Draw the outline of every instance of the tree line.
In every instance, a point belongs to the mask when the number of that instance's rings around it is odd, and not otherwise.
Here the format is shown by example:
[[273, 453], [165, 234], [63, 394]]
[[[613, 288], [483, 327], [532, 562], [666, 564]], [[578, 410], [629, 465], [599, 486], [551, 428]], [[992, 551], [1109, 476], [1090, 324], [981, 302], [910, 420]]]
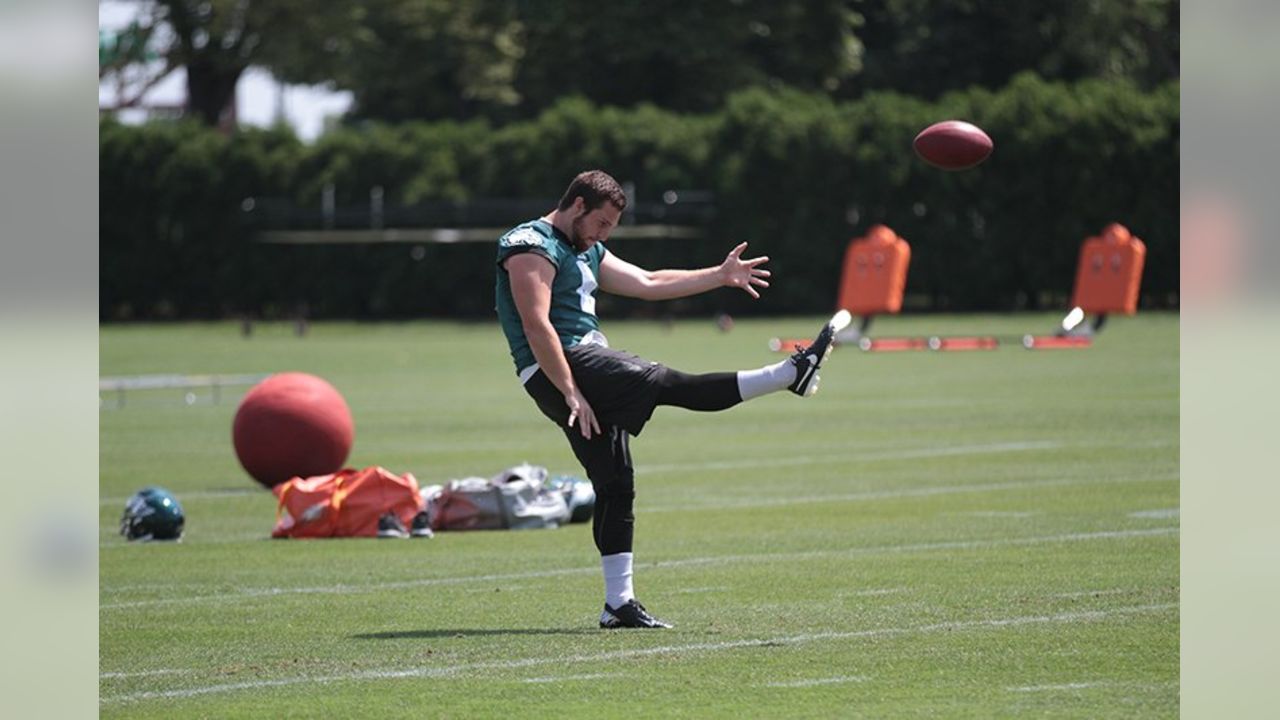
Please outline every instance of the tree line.
[[[729, 292], [659, 306], [657, 312], [814, 313], [829, 310], [835, 296], [839, 260], [847, 242], [876, 222], [888, 224], [911, 243], [914, 252], [907, 287], [909, 308], [942, 310], [1062, 307], [1069, 295], [1079, 243], [1111, 221], [1124, 223], [1149, 246], [1143, 290], [1147, 306], [1177, 303], [1178, 258], [1179, 92], [1176, 80], [1147, 87], [1130, 78], [1051, 81], [1027, 71], [997, 89], [976, 87], [929, 98], [876, 90], [842, 102], [825, 91], [757, 87], [732, 93], [712, 112], [679, 112], [653, 104], [604, 105], [579, 97], [560, 98], [529, 119], [495, 122], [482, 119], [362, 123], [337, 129], [308, 146], [284, 129], [222, 133], [194, 122], [125, 126], [105, 118], [100, 125], [100, 312], [103, 319], [290, 315], [302, 309], [314, 317], [486, 317], [492, 312], [492, 244], [288, 246], [264, 244], [253, 219], [271, 198], [316, 213], [329, 185], [339, 208], [367, 203], [371, 188], [379, 187], [388, 209], [491, 198], [542, 198], [548, 206], [578, 170], [597, 166], [634, 183], [638, 198], [656, 199], [668, 190], [700, 190], [714, 199], [699, 240], [614, 240], [617, 251], [642, 265], [689, 266], [716, 263], [729, 245], [742, 239], [771, 256], [776, 278], [767, 303], [751, 304]], [[967, 117], [987, 129], [997, 144], [992, 158], [974, 170], [948, 174], [921, 163], [909, 149], [915, 132], [939, 118]], [[615, 298], [606, 312], [641, 311]], [[524, 219], [493, 216], [491, 225]]]
[[[180, 67], [186, 69], [190, 115], [212, 126], [224, 119], [239, 77], [251, 66], [265, 67], [287, 82], [324, 84], [354, 93], [355, 103], [345, 122], [484, 119], [496, 123], [533, 119], [563, 96], [578, 95], [603, 106], [628, 107], [646, 104], [681, 113], [715, 112], [735, 92], [754, 87], [820, 92], [839, 102], [889, 90], [933, 101], [950, 90], [1002, 88], [1018, 72], [1031, 71], [1048, 80], [1122, 79], [1148, 90], [1179, 76], [1179, 3], [1175, 0], [1042, 0], [1031, 3], [986, 0], [632, 0], [402, 0], [140, 0], [138, 20], [100, 60], [100, 76], [130, 77], [137, 95], [154, 77]], [[136, 72], [152, 56], [159, 58], [148, 72]]]

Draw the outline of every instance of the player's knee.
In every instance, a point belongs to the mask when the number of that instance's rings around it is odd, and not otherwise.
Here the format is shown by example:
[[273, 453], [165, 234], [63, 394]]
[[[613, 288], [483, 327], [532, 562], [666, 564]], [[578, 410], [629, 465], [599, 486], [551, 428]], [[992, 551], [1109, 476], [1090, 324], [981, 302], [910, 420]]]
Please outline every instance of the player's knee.
[[634, 480], [634, 469], [625, 463], [618, 462], [613, 458], [604, 461], [595, 463], [585, 468], [598, 498], [609, 496], [634, 496], [635, 485]]
[[658, 383], [661, 388], [668, 389], [679, 385], [688, 383], [692, 378], [692, 376], [683, 372], [670, 368], [666, 368], [659, 378]]
[[590, 478], [598, 500], [602, 498], [625, 500], [629, 501], [635, 498], [634, 472], [630, 471], [619, 472], [615, 471], [598, 475], [592, 475]]

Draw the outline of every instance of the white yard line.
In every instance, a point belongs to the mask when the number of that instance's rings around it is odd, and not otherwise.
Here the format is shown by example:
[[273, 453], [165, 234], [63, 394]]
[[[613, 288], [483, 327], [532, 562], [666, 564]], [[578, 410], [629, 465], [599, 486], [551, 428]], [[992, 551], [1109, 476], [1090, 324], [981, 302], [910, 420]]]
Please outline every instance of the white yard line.
[[191, 671], [181, 669], [156, 669], [156, 670], [125, 672], [110, 672], [100, 673], [99, 679], [120, 679], [140, 677], [148, 677], [161, 675], [186, 674]]
[[750, 498], [744, 499], [718, 498], [711, 502], [683, 502], [679, 504], [651, 506], [641, 505], [636, 509], [643, 513], [680, 512], [703, 512], [707, 510], [727, 510], [841, 502], [852, 502], [975, 493], [993, 492], [1054, 487], [1067, 487], [1125, 482], [1176, 482], [1178, 477], [1159, 475], [1154, 477], [1112, 479], [1108, 478], [1068, 479], [934, 486], [916, 488], [862, 491], [850, 493], [812, 495], [793, 495], [775, 498]]
[[1057, 449], [1063, 446], [1059, 441], [1029, 441], [971, 445], [913, 448], [893, 451], [864, 453], [846, 453], [784, 457], [761, 458], [746, 460], [639, 465], [636, 469], [637, 474], [657, 474], [675, 472], [740, 469], [766, 467], [785, 467], [844, 462], [865, 462], [891, 460], [903, 460], [981, 454], [991, 454], [1037, 450]]
[[476, 582], [490, 582], [534, 578], [557, 577], [569, 575], [599, 573], [599, 567], [588, 567], [514, 573], [456, 577], [435, 578], [360, 585], [338, 584], [326, 586], [292, 587], [240, 588], [228, 594], [195, 596], [100, 604], [100, 610], [110, 609], [208, 602], [220, 602], [251, 598], [298, 594], [351, 594], [372, 591], [398, 590], [440, 585], [452, 585]]
[[[276, 502], [274, 495], [263, 487], [256, 486], [241, 488], [230, 488], [218, 490], [186, 491], [177, 494], [182, 503], [193, 499], [218, 499], [239, 498], [253, 496], [269, 498], [272, 503]], [[119, 505], [123, 508], [130, 496], [110, 496], [100, 498], [100, 506]]]
[[[1179, 532], [1178, 527], [1165, 527], [990, 540], [954, 541], [777, 553], [723, 555], [638, 563], [638, 567], [656, 569], [742, 562], [772, 562], [831, 557], [844, 557], [942, 550], [971, 549], [1172, 535]], [[302, 587], [241, 588], [225, 594], [165, 598], [99, 604], [100, 611], [210, 602], [232, 602], [250, 598], [300, 594], [351, 594], [447, 585], [594, 574], [599, 572], [598, 566], [513, 573], [436, 578], [354, 585], [348, 584]]]
[[870, 589], [841, 593], [840, 596], [855, 597], [869, 597], [880, 596], [903, 593], [907, 590], [904, 588], [883, 588], [879, 589]]
[[460, 676], [472, 679], [479, 670], [509, 670], [555, 664], [592, 663], [651, 656], [721, 651], [749, 647], [808, 644], [813, 642], [1012, 627], [1039, 624], [1099, 621], [1115, 616], [1159, 612], [1176, 609], [1178, 604], [1169, 603], [1046, 615], [949, 622], [910, 627], [896, 627], [849, 631], [838, 631], [708, 643], [681, 644], [574, 655], [569, 657], [547, 656], [441, 666], [366, 671], [317, 676], [300, 676], [191, 687], [168, 690], [153, 690], [100, 697], [100, 704], [128, 703], [149, 700], [178, 699], [214, 694], [305, 684], [325, 685], [334, 683], [413, 678], [444, 678]]
[[591, 674], [560, 676], [555, 676], [531, 678], [524, 679], [520, 682], [534, 684], [593, 680], [617, 677], [622, 675], [615, 673], [598, 673], [596, 674]]
[[1173, 508], [1171, 509], [1164, 509], [1141, 511], [1130, 513], [1128, 517], [1143, 519], [1177, 519], [1180, 515], [1180, 508]]
[[866, 676], [842, 676], [838, 677], [794, 681], [786, 682], [774, 682], [765, 684], [764, 687], [779, 688], [805, 688], [823, 685], [840, 684], [860, 682], [865, 682], [871, 679]]
[[842, 557], [943, 550], [959, 550], [1109, 539], [1120, 539], [1175, 534], [1179, 531], [1177, 527], [1061, 534], [1057, 535], [993, 540], [955, 541], [827, 550], [802, 551], [775, 553], [728, 555], [655, 562], [650, 565], [655, 568], [679, 567], [731, 562], [769, 562], [830, 557]]
[[1110, 684], [1100, 681], [1094, 682], [1085, 682], [1027, 686], [1006, 688], [1011, 692], [1037, 692], [1050, 691], [1073, 690], [1092, 688]]
[[1019, 686], [1005, 688], [1009, 692], [1029, 693], [1038, 692], [1073, 691], [1101, 687], [1146, 688], [1160, 688], [1177, 687], [1177, 681], [1159, 682], [1105, 681], [1088, 681], [1086, 682], [1078, 682]]
[[1119, 589], [1110, 589], [1106, 590], [1089, 590], [1048, 595], [1051, 598], [1072, 599], [1070, 598], [1101, 596], [1121, 594], [1134, 591]]

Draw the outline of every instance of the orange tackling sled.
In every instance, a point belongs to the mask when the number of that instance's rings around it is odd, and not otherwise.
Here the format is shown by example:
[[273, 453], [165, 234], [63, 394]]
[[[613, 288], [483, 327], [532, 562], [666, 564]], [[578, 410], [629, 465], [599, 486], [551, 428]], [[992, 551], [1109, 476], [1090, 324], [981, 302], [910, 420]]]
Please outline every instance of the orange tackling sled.
[[[1054, 349], [1088, 347], [1092, 342], [1092, 337], [1101, 331], [1109, 313], [1136, 314], [1146, 251], [1145, 244], [1121, 224], [1113, 223], [1104, 228], [1100, 235], [1086, 239], [1081, 246], [1072, 298], [1072, 309], [1061, 323], [1061, 329], [1052, 335], [1025, 335], [1021, 343], [1028, 349]], [[1083, 322], [1088, 314], [1094, 315], [1088, 323]]]
[[[851, 241], [844, 257], [837, 306], [863, 318], [858, 327], [851, 326], [835, 337], [838, 344], [856, 344], [864, 351], [873, 352], [995, 350], [1003, 339], [991, 336], [888, 338], [870, 338], [866, 333], [875, 314], [897, 314], [901, 308], [911, 250], [906, 240], [884, 225], [876, 225], [864, 236]], [[1146, 251], [1145, 244], [1122, 225], [1114, 223], [1105, 227], [1100, 235], [1086, 239], [1081, 247], [1072, 297], [1072, 309], [1062, 321], [1060, 329], [1052, 334], [1012, 336], [1003, 340], [1020, 344], [1027, 349], [1068, 349], [1089, 347], [1110, 313], [1136, 314]], [[768, 343], [774, 352], [792, 352], [809, 343], [808, 339], [774, 339]], [[1089, 323], [1083, 322], [1089, 313], [1093, 316]]]
[[896, 314], [901, 309], [911, 252], [909, 243], [885, 225], [874, 225], [863, 237], [853, 239], [848, 246], [844, 258], [837, 307], [858, 316], [867, 317], [885, 313]]

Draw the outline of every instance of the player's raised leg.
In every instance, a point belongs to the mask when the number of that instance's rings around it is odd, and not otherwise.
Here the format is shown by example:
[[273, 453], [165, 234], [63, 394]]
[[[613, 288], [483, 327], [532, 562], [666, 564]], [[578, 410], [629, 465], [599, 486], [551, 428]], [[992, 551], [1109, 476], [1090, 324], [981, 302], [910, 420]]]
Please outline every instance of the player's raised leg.
[[746, 400], [787, 389], [803, 397], [815, 394], [818, 386], [818, 371], [833, 349], [835, 336], [851, 323], [851, 315], [843, 309], [825, 323], [812, 344], [801, 349], [785, 360], [753, 370], [700, 374], [688, 374], [668, 367], [659, 380], [658, 405], [669, 405], [697, 411], [717, 411], [726, 409]]

